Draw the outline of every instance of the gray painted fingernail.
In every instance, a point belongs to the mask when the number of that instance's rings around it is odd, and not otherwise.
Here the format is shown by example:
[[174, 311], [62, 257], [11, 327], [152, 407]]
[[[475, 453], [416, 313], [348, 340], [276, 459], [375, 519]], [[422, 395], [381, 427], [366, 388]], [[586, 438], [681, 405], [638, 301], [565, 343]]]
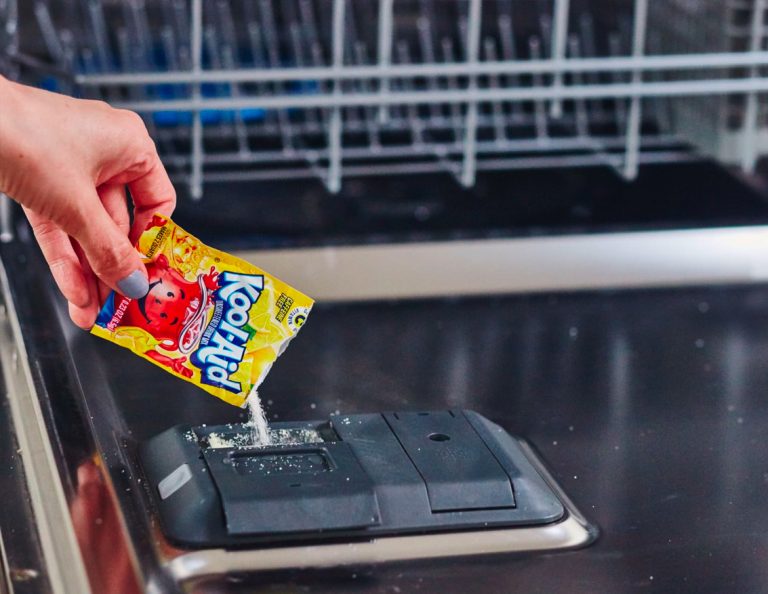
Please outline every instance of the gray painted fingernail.
[[138, 270], [136, 270], [116, 283], [121, 294], [132, 299], [139, 299], [147, 295], [149, 288], [148, 279]]

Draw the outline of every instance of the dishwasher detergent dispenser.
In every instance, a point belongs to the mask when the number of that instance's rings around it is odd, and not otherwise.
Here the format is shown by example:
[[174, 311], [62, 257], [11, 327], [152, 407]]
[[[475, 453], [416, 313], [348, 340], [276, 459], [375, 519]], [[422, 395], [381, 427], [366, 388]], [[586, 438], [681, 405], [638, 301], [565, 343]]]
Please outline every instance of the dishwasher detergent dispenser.
[[[271, 424], [272, 445], [254, 446], [249, 426], [242, 424], [172, 428], [142, 444], [140, 458], [150, 499], [163, 534], [172, 545], [186, 549], [215, 548], [242, 554], [281, 546], [286, 566], [291, 565], [290, 546], [300, 546], [317, 554], [326, 546], [337, 547], [354, 542], [357, 546], [339, 549], [332, 559], [344, 564], [344, 554], [362, 562], [368, 555], [377, 560], [494, 552], [554, 549], [583, 545], [595, 537], [595, 529], [588, 525], [537, 459], [529, 446], [475, 412], [459, 410], [336, 415], [325, 421]], [[429, 546], [405, 546], [431, 538]]]

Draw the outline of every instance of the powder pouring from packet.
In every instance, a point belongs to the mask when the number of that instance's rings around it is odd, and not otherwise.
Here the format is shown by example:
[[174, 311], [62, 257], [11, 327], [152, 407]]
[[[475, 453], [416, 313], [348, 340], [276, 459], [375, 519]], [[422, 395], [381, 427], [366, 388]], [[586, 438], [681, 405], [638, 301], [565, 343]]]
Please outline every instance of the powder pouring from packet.
[[142, 299], [130, 299], [114, 292], [109, 295], [100, 312], [91, 333], [129, 349], [136, 354], [231, 404], [242, 407], [263, 381], [274, 362], [303, 325], [313, 305], [312, 299], [250, 263], [205, 245], [166, 217], [156, 214], [138, 240], [136, 247], [144, 256], [151, 290]]

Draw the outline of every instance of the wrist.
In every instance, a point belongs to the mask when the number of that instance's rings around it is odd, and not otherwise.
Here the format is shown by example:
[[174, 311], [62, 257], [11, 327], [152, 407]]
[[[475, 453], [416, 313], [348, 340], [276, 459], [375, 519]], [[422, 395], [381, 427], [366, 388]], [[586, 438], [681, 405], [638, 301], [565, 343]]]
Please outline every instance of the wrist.
[[19, 150], [19, 134], [14, 131], [13, 122], [18, 117], [19, 91], [19, 85], [0, 75], [0, 191], [12, 195], [11, 182], [11, 172], [15, 168]]

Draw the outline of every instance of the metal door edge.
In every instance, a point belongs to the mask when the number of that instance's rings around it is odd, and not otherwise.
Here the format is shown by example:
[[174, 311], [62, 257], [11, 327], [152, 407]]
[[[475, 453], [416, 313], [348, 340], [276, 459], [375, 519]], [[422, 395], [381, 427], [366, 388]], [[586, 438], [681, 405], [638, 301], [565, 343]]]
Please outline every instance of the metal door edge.
[[168, 562], [164, 568], [177, 583], [231, 573], [241, 573], [290, 569], [317, 569], [344, 566], [376, 564], [390, 562], [465, 556], [550, 551], [579, 548], [593, 542], [598, 534], [597, 528], [587, 522], [571, 500], [563, 492], [526, 442], [519, 440], [524, 452], [539, 473], [552, 488], [567, 510], [562, 520], [548, 525], [516, 528], [373, 538], [369, 541], [335, 544], [298, 546], [257, 550], [240, 550], [210, 549], [186, 553]]
[[0, 285], [4, 306], [0, 312], [0, 361], [8, 388], [7, 395], [28, 484], [32, 508], [34, 512], [42, 551], [52, 590], [56, 594], [89, 594], [91, 590], [73, 527], [65, 494], [60, 479], [31, 372], [24, 341], [4, 265], [0, 264]]

